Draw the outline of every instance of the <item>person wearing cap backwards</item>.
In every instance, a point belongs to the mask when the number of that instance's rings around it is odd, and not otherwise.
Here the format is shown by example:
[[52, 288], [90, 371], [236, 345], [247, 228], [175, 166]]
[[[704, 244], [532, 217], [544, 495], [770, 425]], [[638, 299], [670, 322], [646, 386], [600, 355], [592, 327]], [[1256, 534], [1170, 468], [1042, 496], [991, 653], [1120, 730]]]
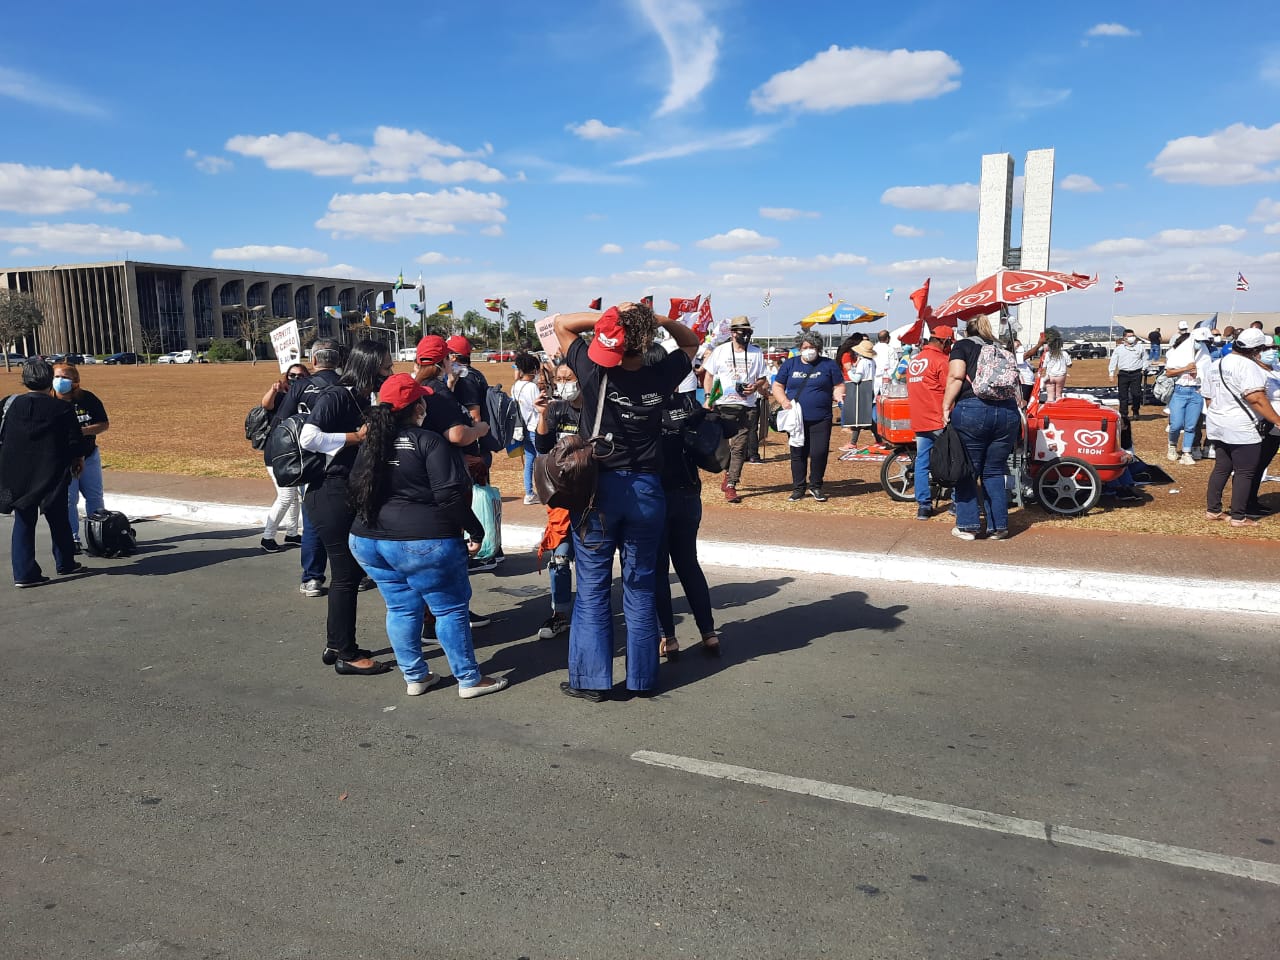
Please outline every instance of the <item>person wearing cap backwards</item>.
[[1216, 450], [1215, 464], [1207, 487], [1206, 518], [1215, 521], [1224, 519], [1222, 497], [1227, 480], [1231, 478], [1230, 526], [1235, 527], [1257, 527], [1259, 516], [1250, 516], [1250, 498], [1257, 491], [1253, 482], [1258, 470], [1262, 449], [1262, 421], [1280, 427], [1280, 417], [1267, 398], [1267, 371], [1258, 358], [1270, 340], [1262, 331], [1250, 328], [1240, 332], [1230, 353], [1210, 365], [1206, 434]]
[[349, 536], [351, 551], [377, 583], [386, 603], [386, 630], [410, 696], [423, 694], [440, 678], [429, 670], [422, 653], [421, 637], [425, 605], [435, 614], [437, 636], [464, 700], [504, 690], [507, 679], [483, 676], [476, 662], [468, 613], [471, 591], [466, 564], [467, 553], [478, 550], [485, 532], [470, 507], [472, 484], [459, 451], [435, 431], [423, 425], [434, 399], [431, 388], [420, 384], [408, 373], [389, 376], [378, 390], [377, 404], [368, 417], [368, 433], [352, 468], [348, 486], [350, 501], [356, 515]]
[[749, 438], [759, 430], [760, 400], [769, 390], [762, 350], [750, 343], [753, 332], [749, 319], [743, 315], [732, 319], [730, 325], [731, 339], [713, 350], [703, 365], [702, 376], [706, 397], [705, 406], [709, 409], [715, 408], [722, 419], [732, 426], [735, 431], [729, 442], [730, 462], [721, 488], [728, 503], [739, 503], [741, 499], [737, 492]]
[[932, 515], [932, 496], [930, 480], [930, 465], [932, 446], [943, 428], [942, 406], [948, 374], [949, 354], [954, 335], [953, 327], [940, 325], [932, 328], [928, 339], [918, 354], [909, 361], [907, 372], [907, 390], [911, 425], [916, 437], [916, 453], [914, 465], [914, 486], [917, 505], [917, 520], [928, 520]]
[[[690, 373], [699, 338], [677, 320], [658, 320], [646, 304], [623, 303], [602, 313], [589, 312], [560, 315], [555, 322], [555, 333], [566, 363], [577, 376], [582, 396], [583, 426], [587, 436], [609, 437], [597, 443], [599, 472], [593, 507], [587, 513], [571, 515], [578, 585], [571, 621], [569, 648], [569, 680], [560, 685], [565, 695], [599, 703], [612, 687], [613, 617], [611, 602], [612, 568], [615, 551], [621, 554], [624, 617], [627, 630], [626, 687], [639, 695], [651, 694], [657, 679], [659, 628], [655, 610], [654, 583], [658, 547], [665, 516], [665, 499], [661, 484], [661, 416], [668, 397]], [[645, 354], [660, 324], [673, 337], [678, 348], [656, 365], [645, 365]], [[580, 336], [593, 330], [594, 336], [589, 347]], [[602, 395], [604, 400], [599, 424], [595, 422]]]

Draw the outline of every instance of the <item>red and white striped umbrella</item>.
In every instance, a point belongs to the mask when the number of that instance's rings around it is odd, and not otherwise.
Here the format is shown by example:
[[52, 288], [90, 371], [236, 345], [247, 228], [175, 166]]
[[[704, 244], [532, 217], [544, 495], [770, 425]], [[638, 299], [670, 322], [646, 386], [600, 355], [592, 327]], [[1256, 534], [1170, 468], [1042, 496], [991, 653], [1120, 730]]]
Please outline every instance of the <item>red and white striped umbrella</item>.
[[962, 321], [980, 315], [994, 313], [1002, 306], [1009, 306], [1062, 293], [1072, 289], [1083, 289], [1096, 284], [1097, 278], [1081, 274], [1050, 271], [1001, 270], [948, 298], [934, 312], [934, 320]]

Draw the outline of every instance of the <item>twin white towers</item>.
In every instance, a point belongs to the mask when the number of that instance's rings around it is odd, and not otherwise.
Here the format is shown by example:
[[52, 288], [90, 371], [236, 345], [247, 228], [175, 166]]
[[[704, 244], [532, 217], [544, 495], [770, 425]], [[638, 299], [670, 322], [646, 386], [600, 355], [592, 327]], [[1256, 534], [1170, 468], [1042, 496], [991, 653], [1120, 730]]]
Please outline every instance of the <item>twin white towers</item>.
[[[983, 155], [980, 186], [976, 277], [982, 279], [1002, 268], [1037, 270], [1049, 270], [1055, 161], [1054, 148], [1029, 151], [1026, 155], [1023, 174], [1022, 218], [1019, 247], [1011, 247], [1011, 235], [1014, 189], [1014, 159], [1009, 153]], [[1018, 337], [1026, 346], [1035, 343], [1046, 324], [1047, 299], [1037, 299], [1018, 307]]]

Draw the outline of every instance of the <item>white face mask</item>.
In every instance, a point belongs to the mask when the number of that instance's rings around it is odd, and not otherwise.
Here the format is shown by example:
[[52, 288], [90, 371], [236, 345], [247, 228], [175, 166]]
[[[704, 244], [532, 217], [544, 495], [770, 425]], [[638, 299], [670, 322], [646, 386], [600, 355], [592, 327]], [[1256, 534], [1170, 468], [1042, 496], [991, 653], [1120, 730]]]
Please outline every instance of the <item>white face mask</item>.
[[555, 384], [555, 393], [558, 398], [571, 402], [579, 396], [580, 390], [578, 382], [570, 381], [560, 381]]
[[801, 359], [806, 362], [812, 362], [816, 360], [818, 355], [818, 351], [812, 347], [807, 349], [803, 349], [800, 354]]
[[1136, 337], [1132, 336], [1125, 337], [1125, 342], [1131, 345], [1136, 343]]

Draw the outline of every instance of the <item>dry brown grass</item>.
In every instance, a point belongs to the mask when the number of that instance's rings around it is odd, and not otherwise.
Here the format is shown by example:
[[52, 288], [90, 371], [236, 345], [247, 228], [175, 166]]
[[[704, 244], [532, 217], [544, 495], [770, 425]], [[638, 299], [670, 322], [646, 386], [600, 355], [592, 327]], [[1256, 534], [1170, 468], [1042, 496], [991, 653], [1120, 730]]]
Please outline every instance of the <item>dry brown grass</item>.
[[[113, 427], [101, 440], [105, 466], [110, 470], [263, 479], [262, 458], [243, 440], [243, 418], [277, 374], [273, 363], [130, 367], [88, 366], [81, 368], [83, 386], [99, 395], [108, 409]], [[1109, 499], [1083, 517], [1058, 520], [1036, 507], [1014, 512], [1010, 525], [1017, 531], [1033, 524], [1103, 531], [1204, 534], [1227, 538], [1280, 539], [1280, 518], [1249, 530], [1231, 530], [1226, 524], [1204, 522], [1205, 491], [1211, 460], [1190, 467], [1166, 462], [1165, 420], [1156, 408], [1147, 408], [1135, 429], [1136, 450], [1175, 478], [1175, 484], [1146, 488], [1150, 500], [1141, 506], [1117, 506]], [[914, 515], [914, 505], [893, 503], [879, 488], [879, 464], [838, 462], [833, 452], [827, 475], [828, 504], [785, 502], [791, 483], [784, 435], [771, 434], [765, 465], [747, 465], [741, 487], [742, 509], [796, 515], [827, 513], [908, 519]], [[509, 495], [522, 491], [521, 459], [498, 457], [494, 469], [494, 480]], [[1100, 385], [1106, 383], [1106, 361], [1077, 361], [1067, 385]], [[489, 381], [511, 384], [509, 364], [480, 364]], [[1263, 487], [1263, 502], [1280, 510], [1280, 488]], [[0, 367], [0, 395], [18, 388], [17, 373], [5, 377]], [[704, 500], [710, 504], [722, 501], [717, 482], [704, 485]], [[844, 431], [834, 431], [833, 448], [844, 442]]]

